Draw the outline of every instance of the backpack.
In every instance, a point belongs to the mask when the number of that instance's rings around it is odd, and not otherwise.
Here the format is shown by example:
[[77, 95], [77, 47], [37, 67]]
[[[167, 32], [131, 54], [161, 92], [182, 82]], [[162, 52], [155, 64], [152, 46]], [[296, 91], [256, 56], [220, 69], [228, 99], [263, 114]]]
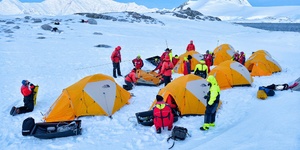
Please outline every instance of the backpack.
[[170, 149], [174, 146], [175, 142], [175, 141], [180, 140], [186, 140], [184, 139], [188, 136], [187, 135], [191, 136], [188, 134], [188, 130], [187, 129], [183, 127], [175, 126], [172, 131], [171, 135], [167, 140], [168, 143], [169, 139], [173, 139], [174, 140], [172, 146], [168, 149]]
[[23, 122], [22, 127], [22, 135], [25, 136], [30, 135], [33, 128], [34, 128], [35, 124], [35, 122], [33, 118], [31, 117], [26, 118]]

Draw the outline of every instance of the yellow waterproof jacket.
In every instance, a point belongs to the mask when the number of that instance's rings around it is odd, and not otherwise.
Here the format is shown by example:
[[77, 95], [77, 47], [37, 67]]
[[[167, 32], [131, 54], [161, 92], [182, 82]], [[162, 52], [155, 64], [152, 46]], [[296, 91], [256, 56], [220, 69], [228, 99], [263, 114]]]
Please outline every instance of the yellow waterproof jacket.
[[210, 86], [209, 93], [210, 93], [208, 102], [209, 104], [213, 104], [216, 100], [219, 101], [219, 97], [218, 97], [220, 93], [220, 88], [215, 77], [212, 75], [210, 75], [207, 79], [208, 82], [211, 83], [211, 88]]

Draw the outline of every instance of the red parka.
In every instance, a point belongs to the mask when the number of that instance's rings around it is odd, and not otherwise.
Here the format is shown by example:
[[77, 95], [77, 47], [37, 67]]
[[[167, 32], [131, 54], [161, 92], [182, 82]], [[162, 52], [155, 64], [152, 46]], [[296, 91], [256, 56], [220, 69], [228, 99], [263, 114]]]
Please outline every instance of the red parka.
[[117, 63], [121, 62], [121, 52], [120, 54], [121, 47], [119, 46], [118, 45], [112, 53], [111, 58], [112, 62]]
[[196, 49], [195, 48], [195, 44], [194, 46], [193, 41], [190, 41], [190, 44], [187, 45], [186, 51], [195, 51]]
[[127, 81], [135, 84], [137, 81], [136, 73], [135, 70], [133, 70], [125, 77], [125, 81]]
[[171, 62], [170, 61], [169, 56], [166, 56], [163, 63], [162, 64], [161, 72], [158, 74], [166, 76], [171, 76], [172, 75], [172, 71], [174, 67], [173, 63]]
[[154, 123], [156, 130], [162, 127], [168, 127], [168, 129], [172, 129], [173, 125], [174, 116], [173, 115], [171, 107], [163, 101], [158, 101], [153, 109]]
[[140, 58], [136, 58], [132, 60], [132, 62], [136, 69], [141, 69], [142, 68], [144, 64], [142, 59]]
[[21, 87], [21, 92], [23, 96], [29, 96], [32, 92], [33, 87], [34, 89], [34, 85], [30, 86], [31, 87], [23, 85]]
[[239, 58], [239, 62], [244, 65], [245, 63], [245, 56], [244, 52], [241, 52]]

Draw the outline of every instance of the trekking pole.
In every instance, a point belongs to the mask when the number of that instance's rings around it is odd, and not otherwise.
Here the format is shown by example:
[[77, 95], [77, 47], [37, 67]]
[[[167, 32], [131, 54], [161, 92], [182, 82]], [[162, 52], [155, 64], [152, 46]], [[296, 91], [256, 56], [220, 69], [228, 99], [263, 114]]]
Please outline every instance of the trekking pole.
[[166, 40], [166, 45], [168, 49], [168, 43], [166, 39], [165, 42]]

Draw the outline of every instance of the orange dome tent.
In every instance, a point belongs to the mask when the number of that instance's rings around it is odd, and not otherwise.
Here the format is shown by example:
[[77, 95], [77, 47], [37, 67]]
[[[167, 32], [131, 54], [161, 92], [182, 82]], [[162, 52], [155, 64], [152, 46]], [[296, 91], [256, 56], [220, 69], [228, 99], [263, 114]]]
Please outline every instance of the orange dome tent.
[[49, 110], [44, 117], [45, 122], [53, 122], [62, 121], [73, 120], [78, 117], [82, 116], [99, 115], [103, 115], [110, 116], [126, 104], [127, 104], [130, 98], [131, 98], [131, 94], [116, 83], [112, 77], [106, 75], [100, 74], [94, 74], [96, 75], [91, 75], [84, 78], [63, 90], [62, 93], [58, 98], [52, 105]]
[[250, 86], [253, 81], [253, 80], [247, 68], [238, 62], [232, 60], [228, 60], [219, 64], [219, 65], [212, 69], [209, 75], [214, 75], [219, 85], [221, 90], [237, 86]]
[[192, 72], [194, 70], [196, 65], [200, 63], [199, 61], [202, 59], [203, 59], [203, 54], [202, 56], [199, 52], [195, 51], [190, 51], [186, 52], [183, 54], [179, 56], [179, 60], [174, 67], [174, 72], [178, 73], [183, 74], [184, 66], [184, 57], [188, 57], [188, 55], [191, 55], [192, 56], [191, 63], [191, 68]]
[[[209, 89], [208, 82], [204, 79], [196, 75], [192, 74], [187, 74], [189, 75], [182, 76], [175, 79], [166, 86], [159, 90], [158, 95], [164, 96], [163, 97], [166, 102], [167, 97], [170, 95], [173, 97], [177, 105], [181, 115], [201, 115], [205, 114], [206, 106], [206, 99], [204, 99], [204, 96], [208, 93]], [[153, 108], [156, 102], [156, 100], [155, 99], [150, 108], [151, 109]], [[221, 105], [221, 101], [220, 100], [219, 106]]]
[[213, 54], [214, 52], [214, 65], [218, 65], [222, 62], [227, 60], [231, 60], [231, 59], [235, 52], [234, 48], [231, 45], [227, 44], [223, 44], [214, 49]]
[[279, 72], [282, 70], [280, 65], [274, 60], [268, 52], [260, 50], [252, 54], [245, 63], [245, 67], [250, 71], [252, 76], [268, 76], [273, 74], [271, 73]]

